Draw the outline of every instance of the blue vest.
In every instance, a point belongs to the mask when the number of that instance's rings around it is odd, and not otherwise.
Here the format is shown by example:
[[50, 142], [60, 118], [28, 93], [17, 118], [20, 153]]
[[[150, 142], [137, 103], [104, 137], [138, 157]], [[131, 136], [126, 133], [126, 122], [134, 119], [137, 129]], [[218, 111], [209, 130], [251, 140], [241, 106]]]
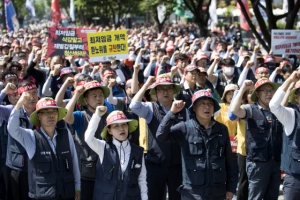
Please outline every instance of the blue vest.
[[67, 129], [55, 129], [58, 133], [56, 140], [56, 156], [54, 153], [47, 139], [40, 129], [34, 131], [36, 142], [36, 151], [32, 159], [29, 161], [28, 168], [30, 172], [28, 175], [29, 191], [29, 197], [36, 199], [57, 199], [55, 198], [68, 199], [75, 197], [75, 187], [73, 171], [73, 165], [69, 142], [68, 133]]
[[[166, 166], [170, 166], [181, 165], [181, 156], [180, 158], [181, 153], [180, 146], [176, 143], [168, 143], [162, 142], [156, 138], [156, 133], [159, 125], [165, 115], [166, 115], [162, 108], [162, 106], [158, 103], [160, 102], [152, 102], [153, 112], [153, 116], [151, 121], [148, 125], [148, 149], [147, 154], [145, 158], [145, 161], [150, 163], [162, 165]], [[185, 121], [186, 119], [186, 109], [182, 109], [178, 114], [178, 122], [181, 121]]]
[[[76, 149], [77, 154], [80, 168], [81, 178], [84, 179], [93, 181], [95, 180], [96, 172], [96, 165], [98, 157], [98, 155], [89, 147], [85, 141], [84, 136], [85, 138], [85, 131], [87, 130], [91, 117], [93, 114], [87, 108], [86, 111], [81, 111], [83, 116], [83, 122], [82, 133], [74, 135], [74, 142]], [[101, 139], [100, 133], [105, 126], [106, 124], [105, 119], [107, 118], [108, 114], [106, 113], [101, 119], [98, 125], [95, 136], [97, 139]]]
[[300, 175], [300, 121], [299, 123], [300, 116], [300, 112], [297, 110], [295, 110], [295, 116], [296, 116], [295, 120], [295, 124], [293, 132], [288, 136], [287, 137], [285, 133], [284, 135], [283, 142], [283, 146], [281, 168], [284, 172], [291, 175], [292, 174]]
[[[275, 160], [280, 161], [281, 155], [282, 146], [283, 128], [282, 124], [278, 120], [270, 111], [266, 110], [262, 111], [256, 103], [251, 105], [252, 115], [247, 121], [246, 141], [246, 145], [247, 159], [251, 161], [267, 161], [271, 159]], [[267, 115], [272, 117], [270, 119], [266, 119]]]
[[[8, 143], [6, 164], [8, 167], [17, 171], [27, 172], [28, 171], [27, 167], [28, 161], [28, 157], [26, 151], [22, 145], [10, 136], [10, 134], [8, 134]], [[20, 111], [19, 122], [20, 120], [20, 127], [30, 129], [30, 124], [29, 120], [28, 120], [23, 108], [21, 108]]]
[[225, 154], [227, 146], [227, 142], [229, 142], [229, 137], [227, 129], [222, 123], [216, 122], [213, 126], [210, 135], [208, 135], [204, 127], [197, 122], [195, 118], [193, 118], [185, 122], [186, 132], [182, 141], [182, 161], [183, 185], [187, 185], [198, 188], [202, 188], [222, 184], [225, 186], [227, 180], [226, 171], [226, 163]]
[[7, 122], [3, 120], [2, 119], [2, 124], [0, 126], [0, 149], [1, 147], [0, 152], [1, 152], [0, 156], [0, 159], [6, 159], [7, 149], [8, 137]]
[[131, 143], [131, 151], [129, 160], [128, 165], [123, 175], [121, 169], [118, 152], [114, 144], [107, 142], [104, 151], [104, 155], [102, 164], [100, 163], [100, 159], [98, 159], [96, 177], [94, 192], [94, 200], [131, 200], [141, 200], [141, 196], [140, 189], [138, 183], [138, 178], [140, 174], [142, 166], [143, 148]]

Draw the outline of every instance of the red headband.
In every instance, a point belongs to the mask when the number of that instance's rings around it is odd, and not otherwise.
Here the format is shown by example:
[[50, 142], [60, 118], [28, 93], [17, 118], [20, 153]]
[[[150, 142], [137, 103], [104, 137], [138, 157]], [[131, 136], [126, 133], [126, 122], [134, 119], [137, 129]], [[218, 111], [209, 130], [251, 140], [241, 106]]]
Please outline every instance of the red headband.
[[106, 70], [103, 74], [102, 72], [102, 77], [105, 77], [107, 75], [116, 75], [114, 71], [108, 70]]
[[34, 84], [27, 84], [27, 85], [19, 87], [18, 90], [18, 94], [23, 94], [21, 93], [26, 92], [30, 90], [34, 90], [37, 89], [36, 85]]
[[260, 67], [255, 70], [256, 75], [258, 73], [265, 72], [269, 72], [269, 69], [265, 67]]
[[4, 81], [8, 78], [12, 77], [16, 77], [17, 79], [17, 75], [15, 74], [8, 74], [5, 76], [4, 77], [2, 80]]

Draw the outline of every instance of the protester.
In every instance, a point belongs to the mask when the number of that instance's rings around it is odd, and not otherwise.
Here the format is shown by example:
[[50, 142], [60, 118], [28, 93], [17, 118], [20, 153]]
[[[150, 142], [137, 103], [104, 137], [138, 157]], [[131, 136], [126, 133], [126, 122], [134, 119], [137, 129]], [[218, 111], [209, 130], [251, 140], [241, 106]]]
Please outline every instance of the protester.
[[270, 80], [264, 78], [257, 81], [255, 85], [255, 89], [251, 96], [251, 100], [256, 103], [243, 106], [241, 106], [241, 101], [244, 93], [253, 87], [253, 82], [249, 80], [246, 80], [232, 103], [231, 112], [241, 119], [245, 120], [247, 125], [246, 140], [246, 147], [247, 155], [246, 168], [249, 181], [249, 194], [248, 199], [261, 199], [265, 198], [270, 199], [278, 199], [280, 180], [280, 166], [282, 143], [282, 137], [283, 129], [282, 125], [274, 115], [270, 111], [269, 104], [274, 94], [278, 87], [278, 85], [269, 81]]
[[106, 117], [106, 125], [101, 133], [101, 137], [105, 139], [106, 141], [95, 138], [96, 127], [102, 116], [106, 113], [107, 109], [105, 106], [98, 106], [91, 120], [85, 135], [85, 140], [90, 147], [97, 153], [99, 158], [98, 160], [95, 185], [94, 194], [94, 200], [103, 199], [135, 199], [148, 200], [147, 193], [146, 171], [142, 148], [128, 141], [128, 136], [137, 128], [138, 122], [137, 120], [129, 120], [122, 111], [115, 111]]
[[195, 117], [185, 122], [178, 122], [179, 113], [185, 106], [183, 100], [174, 101], [170, 110], [160, 123], [157, 132], [157, 138], [164, 142], [176, 142], [181, 146], [182, 154], [182, 172], [183, 180], [182, 185], [177, 189], [181, 194], [181, 200], [202, 199], [218, 199], [220, 200], [227, 199], [231, 200], [236, 186], [233, 179], [234, 175], [232, 163], [232, 155], [228, 131], [226, 126], [213, 120], [211, 116], [220, 109], [218, 102], [212, 97], [211, 93], [205, 90], [198, 90], [193, 96], [191, 105], [189, 108], [190, 112], [195, 114]]
[[270, 102], [270, 109], [273, 114], [277, 117], [284, 127], [283, 141], [282, 156], [281, 168], [285, 173], [283, 185], [283, 191], [285, 199], [294, 200], [298, 199], [300, 194], [300, 189], [296, 186], [300, 184], [299, 179], [300, 175], [299, 164], [299, 148], [300, 146], [299, 141], [297, 138], [298, 132], [299, 116], [299, 109], [295, 109], [287, 107], [282, 106], [281, 103], [287, 91], [289, 86], [293, 83], [297, 83], [290, 94], [290, 98], [291, 102], [300, 105], [300, 101], [299, 90], [300, 86], [299, 82], [300, 78], [300, 74], [298, 71], [291, 74], [291, 75], [276, 92], [274, 96]]
[[[176, 191], [182, 180], [181, 173], [181, 154], [179, 145], [174, 143], [166, 144], [156, 139], [156, 131], [161, 121], [171, 107], [174, 94], [179, 93], [180, 86], [174, 84], [169, 75], [163, 74], [155, 78], [152, 76], [148, 77], [148, 80], [133, 98], [130, 105], [131, 110], [140, 117], [145, 118], [148, 125], [148, 135], [147, 139], [148, 143], [148, 149], [146, 157], [145, 157], [147, 172], [148, 194], [149, 200], [166, 199], [165, 189], [167, 184], [169, 197], [171, 199], [180, 199], [180, 197]], [[153, 84], [154, 83], [150, 91], [150, 94], [156, 94], [157, 98], [157, 102], [141, 102], [148, 87]], [[180, 111], [179, 121], [185, 121], [188, 117], [187, 110]]]
[[[78, 85], [75, 90], [75, 92], [69, 103], [67, 104], [66, 108], [68, 112], [64, 118], [65, 122], [72, 126], [75, 131], [74, 138], [78, 158], [80, 167], [81, 181], [81, 200], [89, 200], [93, 199], [94, 188], [96, 173], [97, 154], [87, 145], [84, 139], [85, 133], [87, 129], [93, 114], [96, 110], [97, 106], [101, 106], [105, 105], [104, 100], [110, 93], [109, 89], [105, 86], [101, 86], [101, 84], [96, 81], [87, 82], [87, 84], [83, 81], [76, 85]], [[105, 126], [105, 121], [107, 113], [98, 124], [95, 128], [99, 133]], [[77, 100], [81, 105], [87, 107], [82, 111], [77, 111], [73, 112]], [[100, 135], [98, 134], [95, 136], [100, 140]]]
[[21, 128], [19, 123], [20, 109], [25, 103], [30, 101], [31, 97], [30, 93], [24, 91], [11, 114], [8, 124], [8, 130], [10, 135], [24, 147], [28, 156], [28, 180], [29, 188], [28, 197], [35, 199], [71, 199], [80, 200], [80, 180], [78, 163], [75, 146], [70, 132], [66, 129], [61, 129], [55, 128], [56, 123], [65, 117], [67, 110], [56, 106], [56, 102], [50, 98], [44, 98], [38, 101], [36, 105], [36, 109], [30, 116], [30, 121], [32, 125], [41, 127], [36, 130]]

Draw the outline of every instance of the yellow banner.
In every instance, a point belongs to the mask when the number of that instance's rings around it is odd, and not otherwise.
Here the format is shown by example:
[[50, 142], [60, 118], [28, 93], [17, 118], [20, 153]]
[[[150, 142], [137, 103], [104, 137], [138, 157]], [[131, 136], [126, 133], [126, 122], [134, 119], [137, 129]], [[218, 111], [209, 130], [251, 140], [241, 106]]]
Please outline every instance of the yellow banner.
[[98, 32], [92, 33], [87, 33], [88, 45], [89, 55], [90, 59], [88, 59], [92, 62], [109, 61], [111, 57], [112, 58], [116, 60], [125, 59], [128, 57], [128, 43], [127, 34], [126, 30], [119, 30], [115, 31]]

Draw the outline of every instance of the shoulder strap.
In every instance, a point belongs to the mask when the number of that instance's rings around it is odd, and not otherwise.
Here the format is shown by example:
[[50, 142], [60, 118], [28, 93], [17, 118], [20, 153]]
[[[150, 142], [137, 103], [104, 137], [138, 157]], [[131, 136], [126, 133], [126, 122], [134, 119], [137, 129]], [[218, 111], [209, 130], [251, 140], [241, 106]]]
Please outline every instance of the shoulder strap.
[[91, 117], [88, 115], [86, 111], [81, 111], [82, 115], [85, 117], [88, 122], [90, 122]]

